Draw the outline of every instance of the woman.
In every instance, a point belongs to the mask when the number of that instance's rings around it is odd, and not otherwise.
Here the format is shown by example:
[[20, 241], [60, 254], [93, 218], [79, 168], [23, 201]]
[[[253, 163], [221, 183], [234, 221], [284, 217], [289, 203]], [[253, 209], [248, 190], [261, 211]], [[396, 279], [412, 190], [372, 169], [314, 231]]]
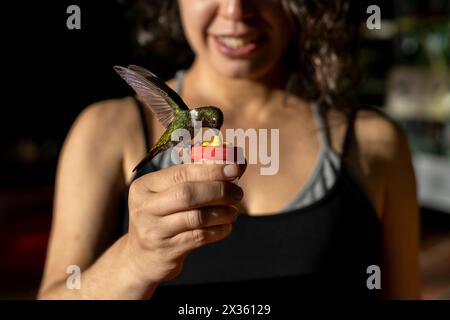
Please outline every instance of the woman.
[[[233, 165], [172, 165], [166, 155], [159, 155], [133, 178], [132, 170], [164, 131], [154, 116], [133, 98], [100, 102], [87, 108], [78, 118], [69, 134], [60, 157], [57, 178], [53, 224], [44, 276], [38, 298], [118, 298], [131, 299], [165, 297], [219, 296], [230, 290], [243, 296], [277, 294], [291, 285], [299, 296], [321, 297], [330, 294], [350, 297], [418, 298], [418, 207], [410, 152], [404, 132], [387, 117], [373, 109], [357, 109], [345, 102], [343, 89], [352, 66], [353, 25], [350, 21], [349, 1], [302, 1], [178, 0], [178, 4], [185, 35], [195, 54], [193, 65], [167, 84], [177, 90], [189, 106], [219, 105], [225, 116], [224, 128], [268, 128], [280, 130], [279, 172], [274, 176], [260, 175], [261, 164], [251, 164], [246, 168]], [[81, 288], [70, 291], [66, 285], [66, 270], [71, 264], [81, 268]], [[120, 212], [122, 194], [130, 184], [128, 199], [129, 222], [125, 222], [126, 232], [117, 237], [116, 231], [124, 226]], [[240, 175], [239, 187], [229, 181]], [[379, 267], [380, 274], [373, 274], [373, 266]], [[170, 17], [170, 27], [178, 23]]]

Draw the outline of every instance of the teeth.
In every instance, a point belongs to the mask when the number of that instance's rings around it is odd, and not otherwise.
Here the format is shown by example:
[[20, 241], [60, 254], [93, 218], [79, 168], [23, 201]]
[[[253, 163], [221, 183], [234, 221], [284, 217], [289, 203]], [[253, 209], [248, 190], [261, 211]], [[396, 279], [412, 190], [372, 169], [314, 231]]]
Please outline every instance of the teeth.
[[220, 41], [225, 45], [231, 48], [239, 48], [251, 42], [242, 38], [234, 37], [219, 37]]

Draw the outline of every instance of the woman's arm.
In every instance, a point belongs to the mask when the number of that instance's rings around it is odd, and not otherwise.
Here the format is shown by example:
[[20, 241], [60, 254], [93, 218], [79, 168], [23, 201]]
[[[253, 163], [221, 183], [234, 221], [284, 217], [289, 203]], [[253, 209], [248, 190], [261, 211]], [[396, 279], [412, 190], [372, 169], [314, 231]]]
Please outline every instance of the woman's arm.
[[385, 299], [420, 299], [419, 250], [419, 207], [416, 192], [416, 183], [412, 163], [412, 159], [407, 137], [402, 128], [390, 119], [378, 117], [378, 120], [374, 121], [378, 138], [371, 141], [381, 141], [375, 149], [377, 150], [377, 157], [380, 164], [384, 182], [383, 195], [383, 206], [381, 220], [382, 227], [383, 257], [381, 268], [382, 290]]
[[355, 128], [356, 140], [356, 155], [355, 162], [361, 173], [362, 181], [377, 211], [382, 227], [382, 263], [380, 267], [383, 296], [387, 299], [420, 299], [419, 270], [419, 209], [416, 192], [416, 187], [410, 152], [407, 138], [401, 127], [380, 111], [371, 109], [359, 110]]
[[[47, 275], [42, 284], [38, 295], [38, 299], [125, 299], [147, 299], [151, 298], [158, 284], [157, 282], [143, 282], [139, 278], [134, 276], [132, 264], [127, 264], [130, 260], [125, 248], [127, 239], [127, 234], [117, 241], [97, 260], [80, 274], [80, 289], [69, 289], [66, 283], [68, 275], [60, 271], [57, 276], [49, 274], [46, 270]], [[57, 265], [53, 265], [54, 269], [58, 268], [62, 270], [66, 266], [62, 262]]]
[[356, 142], [354, 146], [351, 158], [355, 175], [360, 178], [361, 184], [365, 188], [381, 222], [382, 234], [382, 262], [380, 266], [383, 297], [387, 299], [420, 299], [419, 250], [419, 207], [416, 192], [415, 178], [407, 136], [401, 127], [387, 115], [378, 109], [368, 107], [359, 110], [355, 128]]
[[[53, 222], [43, 279], [38, 297], [42, 299], [55, 298], [61, 299], [118, 298], [138, 298], [149, 297], [154, 288], [151, 284], [144, 284], [134, 279], [123, 249], [127, 238], [124, 236], [111, 246], [113, 242], [112, 235], [117, 222], [118, 202], [125, 186], [122, 167], [122, 155], [127, 115], [127, 108], [121, 102], [114, 101], [100, 103], [86, 109], [77, 119], [68, 136], [61, 153], [58, 167], [55, 193]], [[77, 265], [81, 270], [81, 289], [66, 288], [67, 268], [71, 265]]]

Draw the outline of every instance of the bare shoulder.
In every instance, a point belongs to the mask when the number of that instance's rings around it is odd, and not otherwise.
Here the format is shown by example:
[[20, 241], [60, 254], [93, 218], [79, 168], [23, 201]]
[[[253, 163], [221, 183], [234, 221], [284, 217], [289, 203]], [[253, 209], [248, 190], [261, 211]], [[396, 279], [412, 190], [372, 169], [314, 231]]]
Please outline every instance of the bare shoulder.
[[[372, 191], [378, 193], [386, 189], [387, 186], [392, 184], [392, 179], [397, 179], [401, 172], [403, 180], [414, 180], [414, 173], [412, 167], [412, 157], [408, 140], [406, 133], [400, 124], [394, 119], [382, 110], [374, 108], [368, 108], [366, 107], [359, 110], [355, 119], [354, 138], [354, 142], [350, 149], [350, 157], [353, 161], [354, 167], [359, 166], [360, 172], [364, 174], [367, 179], [366, 183], [373, 183], [378, 186]], [[379, 193], [377, 197], [383, 197]]]
[[127, 98], [105, 100], [103, 101], [97, 102], [85, 108], [77, 118], [75, 125], [80, 127], [84, 130], [91, 131], [95, 131], [97, 135], [103, 138], [108, 137], [115, 138], [113, 137], [118, 136], [136, 121], [136, 111], [134, 105], [134, 100], [130, 97], [125, 97]]
[[409, 146], [407, 136], [400, 124], [382, 110], [372, 107], [366, 107], [359, 110], [355, 122], [355, 135], [358, 148], [365, 154], [374, 158], [382, 163], [387, 163], [403, 161], [410, 157]]
[[[357, 112], [354, 125], [354, 134], [351, 145], [351, 149], [355, 150], [368, 156], [378, 157], [380, 159], [387, 159], [398, 156], [398, 152], [404, 150], [408, 144], [407, 137], [402, 127], [394, 119], [381, 109], [374, 107], [360, 107]], [[348, 120], [343, 112], [336, 110], [330, 110], [327, 115], [327, 121], [330, 125], [333, 147], [340, 152], [348, 125]]]
[[113, 169], [116, 173], [121, 174], [125, 171], [124, 162], [133, 157], [141, 158], [145, 147], [143, 139], [139, 116], [134, 99], [130, 97], [108, 100], [97, 102], [85, 108], [77, 118], [70, 131], [65, 143], [62, 154], [63, 159], [68, 157], [77, 159], [82, 163], [88, 164], [91, 169], [96, 167], [103, 168], [107, 171]]
[[[392, 185], [392, 179], [397, 176], [398, 172], [403, 172], [410, 180], [413, 176], [411, 168], [411, 155], [407, 137], [401, 126], [392, 118], [382, 110], [372, 107], [361, 107], [357, 112], [354, 124], [354, 130], [345, 157], [346, 165], [358, 183], [368, 196], [380, 219], [382, 217], [385, 204], [385, 193], [387, 185]], [[348, 126], [348, 120], [342, 112], [334, 111], [329, 113], [328, 120], [331, 126], [331, 136], [334, 149], [342, 152], [342, 146]]]

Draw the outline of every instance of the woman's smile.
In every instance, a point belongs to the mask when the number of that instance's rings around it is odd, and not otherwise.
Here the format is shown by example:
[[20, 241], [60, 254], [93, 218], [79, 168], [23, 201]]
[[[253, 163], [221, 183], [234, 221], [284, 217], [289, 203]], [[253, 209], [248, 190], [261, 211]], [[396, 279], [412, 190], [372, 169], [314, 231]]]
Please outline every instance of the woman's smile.
[[283, 56], [293, 37], [293, 32], [288, 21], [288, 16], [279, 1], [223, 1], [179, 0], [180, 12], [186, 36], [195, 54], [195, 59], [202, 62], [208, 68], [225, 77], [233, 79], [239, 78], [256, 79], [262, 79], [269, 74], [275, 74], [282, 66]]
[[252, 54], [261, 46], [263, 37], [257, 34], [245, 34], [241, 35], [233, 35], [211, 36], [214, 45], [219, 52], [229, 58], [243, 58], [248, 57]]

